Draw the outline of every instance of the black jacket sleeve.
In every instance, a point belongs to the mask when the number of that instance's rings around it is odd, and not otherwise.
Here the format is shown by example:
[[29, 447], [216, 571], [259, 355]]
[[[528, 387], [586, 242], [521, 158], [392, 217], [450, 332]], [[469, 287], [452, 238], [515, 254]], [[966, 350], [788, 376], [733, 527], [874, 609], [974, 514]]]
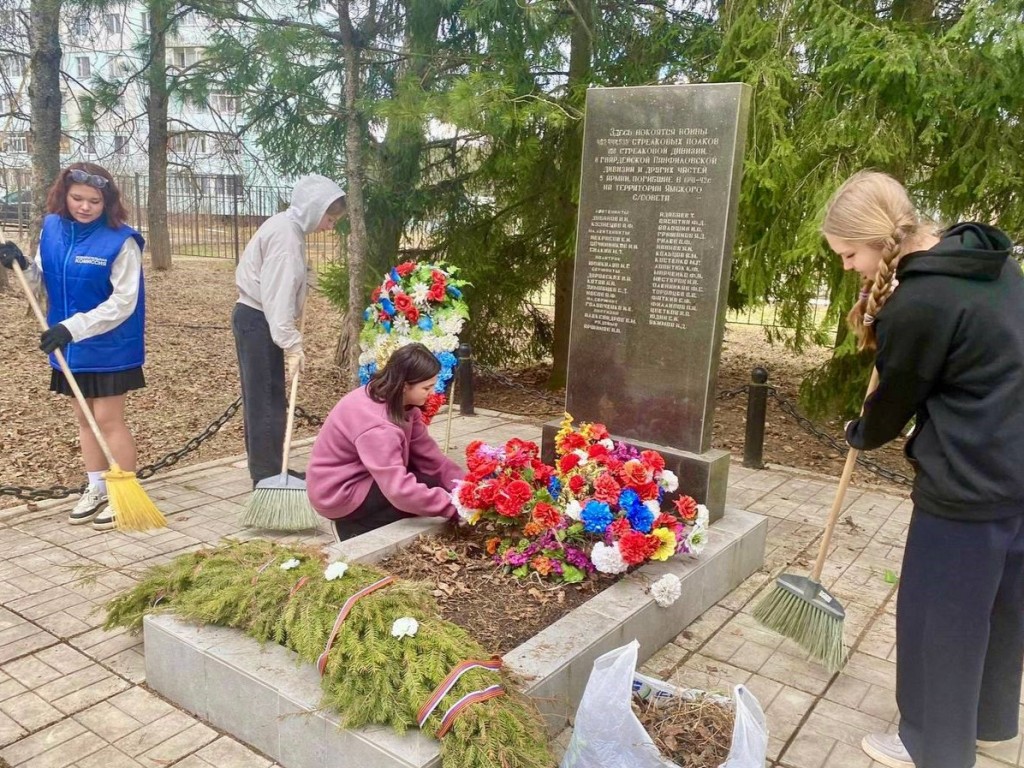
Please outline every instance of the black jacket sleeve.
[[899, 436], [905, 426], [933, 390], [941, 377], [956, 329], [957, 317], [947, 309], [936, 306], [926, 298], [908, 293], [900, 297], [898, 290], [877, 319], [877, 345], [876, 366], [879, 372], [879, 385], [865, 403], [863, 416], [849, 423], [846, 430], [847, 443], [861, 451], [874, 449]]

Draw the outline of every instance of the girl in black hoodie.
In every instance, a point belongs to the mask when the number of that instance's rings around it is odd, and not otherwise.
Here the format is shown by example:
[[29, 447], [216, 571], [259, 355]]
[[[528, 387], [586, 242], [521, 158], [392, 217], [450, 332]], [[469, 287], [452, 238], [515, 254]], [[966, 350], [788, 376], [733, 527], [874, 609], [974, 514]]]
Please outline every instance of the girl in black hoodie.
[[843, 184], [828, 203], [822, 229], [831, 248], [862, 277], [861, 295], [848, 318], [862, 349], [875, 350], [880, 385], [866, 401], [863, 416], [847, 425], [846, 439], [852, 447], [869, 451], [897, 437], [913, 416], [916, 427], [905, 451], [916, 471], [912, 497], [914, 507], [906, 544], [897, 605], [897, 701], [901, 717], [898, 735], [870, 734], [862, 746], [872, 758], [892, 768], [969, 768], [975, 764], [976, 741], [1007, 741], [1017, 736], [1024, 646], [1024, 279], [1006, 234], [985, 224], [963, 223], [938, 234], [918, 216], [904, 187], [885, 174], [863, 170]]

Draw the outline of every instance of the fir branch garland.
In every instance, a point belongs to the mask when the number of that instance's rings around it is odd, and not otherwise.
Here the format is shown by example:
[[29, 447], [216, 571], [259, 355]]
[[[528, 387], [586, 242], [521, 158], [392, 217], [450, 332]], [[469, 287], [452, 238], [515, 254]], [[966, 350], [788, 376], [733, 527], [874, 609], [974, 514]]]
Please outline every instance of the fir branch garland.
[[[185, 620], [238, 628], [261, 643], [274, 642], [291, 649], [306, 663], [314, 663], [323, 651], [341, 607], [350, 596], [384, 576], [375, 569], [353, 563], [341, 579], [327, 581], [322, 574], [326, 565], [320, 549], [255, 541], [229, 543], [183, 555], [169, 563], [150, 569], [136, 586], [109, 602], [105, 628], [124, 627], [138, 632], [147, 613], [172, 612]], [[342, 727], [353, 728], [371, 724], [388, 724], [400, 732], [416, 725], [416, 712], [453, 667], [467, 658], [486, 658], [486, 652], [463, 629], [440, 618], [437, 606], [425, 585], [400, 580], [359, 600], [351, 609], [329, 653], [322, 683], [323, 705], [339, 712]], [[441, 742], [442, 765], [451, 768], [551, 768], [554, 764], [540, 714], [527, 698], [518, 693], [509, 674], [474, 668], [463, 675], [430, 717], [424, 729], [435, 737], [446, 709], [464, 695], [501, 681], [507, 695], [467, 707]], [[408, 615], [420, 623], [416, 635], [398, 640], [390, 635], [394, 620]], [[285, 570], [280, 565], [297, 558], [299, 566]], [[305, 576], [308, 582], [293, 595], [293, 588]]]

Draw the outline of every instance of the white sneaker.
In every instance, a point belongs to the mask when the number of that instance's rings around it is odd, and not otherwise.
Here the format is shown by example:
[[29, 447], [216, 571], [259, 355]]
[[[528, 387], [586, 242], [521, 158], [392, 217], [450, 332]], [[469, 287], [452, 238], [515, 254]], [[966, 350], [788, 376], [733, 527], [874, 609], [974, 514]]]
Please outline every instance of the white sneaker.
[[898, 734], [869, 734], [862, 739], [862, 750], [869, 755], [872, 759], [890, 768], [915, 768], [913, 761], [904, 746]]
[[978, 749], [995, 748], [1006, 743], [1013, 739], [1009, 739], [997, 741], [989, 741], [978, 739], [976, 745]]
[[105, 491], [100, 491], [96, 486], [89, 486], [69, 515], [68, 522], [73, 525], [78, 525], [90, 522], [108, 503], [108, 497]]
[[100, 531], [112, 530], [116, 527], [115, 516], [115, 511], [112, 505], [108, 504], [105, 508], [94, 517], [92, 523], [92, 529]]

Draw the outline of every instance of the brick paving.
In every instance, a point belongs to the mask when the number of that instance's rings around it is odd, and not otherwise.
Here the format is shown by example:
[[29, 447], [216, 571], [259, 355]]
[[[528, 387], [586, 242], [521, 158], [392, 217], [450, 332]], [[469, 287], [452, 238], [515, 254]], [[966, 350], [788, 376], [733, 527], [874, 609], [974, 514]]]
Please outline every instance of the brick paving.
[[[142, 637], [102, 630], [104, 602], [133, 583], [143, 569], [228, 536], [245, 539], [258, 534], [239, 528], [238, 517], [251, 489], [243, 462], [228, 459], [158, 475], [146, 484], [147, 491], [169, 518], [168, 529], [147, 533], [97, 532], [65, 523], [70, 501], [0, 511], [0, 767], [27, 768], [275, 768], [274, 762], [167, 702], [146, 688]], [[641, 671], [686, 687], [725, 691], [741, 681], [753, 691], [766, 711], [771, 736], [768, 765], [772, 768], [867, 768], [878, 765], [860, 751], [859, 741], [866, 732], [895, 729], [895, 587], [886, 572], [898, 573], [911, 507], [905, 493], [850, 487], [823, 578], [847, 609], [846, 638], [852, 649], [849, 664], [836, 676], [809, 662], [794, 644], [758, 626], [750, 613], [780, 571], [806, 573], [815, 557], [821, 529], [833, 497], [836, 479], [779, 467], [755, 472], [732, 464], [727, 504], [765, 515], [770, 520], [765, 566], [654, 655]], [[459, 455], [470, 439], [500, 442], [514, 436], [539, 440], [540, 424], [529, 419], [482, 411], [474, 418], [455, 417], [451, 425], [453, 455]], [[978, 768], [1024, 767], [1020, 737], [978, 754]], [[320, 532], [269, 536], [284, 541], [330, 542], [326, 526]], [[310, 451], [308, 441], [295, 449], [293, 466], [301, 466]], [[446, 425], [442, 417], [431, 430], [442, 440]]]

